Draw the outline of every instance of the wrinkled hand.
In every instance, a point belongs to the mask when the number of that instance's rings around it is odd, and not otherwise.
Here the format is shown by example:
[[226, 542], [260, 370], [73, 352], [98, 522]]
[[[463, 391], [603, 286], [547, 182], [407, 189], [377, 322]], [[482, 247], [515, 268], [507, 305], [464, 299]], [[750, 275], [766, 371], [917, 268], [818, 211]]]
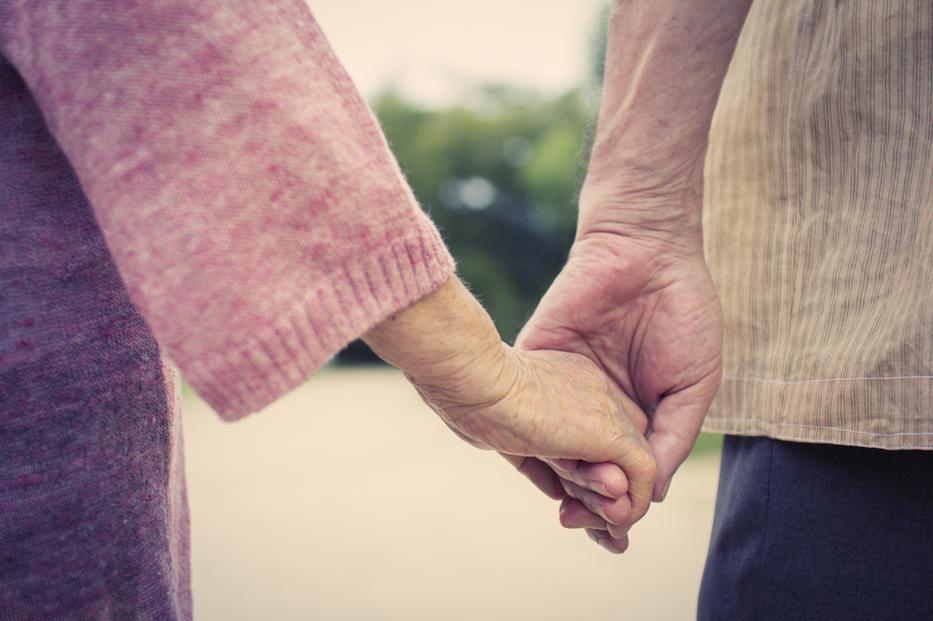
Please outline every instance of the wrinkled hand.
[[[455, 433], [474, 446], [496, 450], [529, 476], [551, 497], [559, 499], [570, 493], [585, 499], [601, 518], [625, 529], [646, 512], [650, 503], [655, 474], [655, 463], [643, 435], [647, 426], [647, 418], [617, 386], [587, 357], [574, 353], [554, 351], [519, 351], [503, 345], [502, 364], [475, 366], [458, 373], [458, 379], [448, 378], [425, 381], [410, 377], [421, 396]], [[530, 456], [546, 459], [563, 478], [558, 478], [551, 469], [529, 472], [540, 461]], [[628, 543], [623, 536], [606, 548], [620, 553]]]
[[[613, 232], [584, 235], [576, 241], [567, 263], [519, 337], [516, 347], [527, 350], [549, 349], [573, 352], [590, 358], [649, 417], [648, 440], [658, 465], [653, 499], [662, 501], [675, 471], [689, 453], [721, 379], [722, 310], [700, 247], [625, 236]], [[588, 496], [571, 487], [565, 488], [570, 497], [561, 504], [561, 522], [568, 527], [587, 528], [590, 536], [605, 539], [606, 532], [617, 536], [626, 533], [606, 523]], [[604, 465], [599, 471], [599, 476], [619, 476]]]
[[618, 553], [628, 544], [622, 533], [649, 508], [656, 469], [650, 448], [644, 438], [648, 418], [590, 357], [569, 351], [520, 351], [503, 343], [485, 311], [457, 279], [453, 278], [426, 298], [375, 326], [363, 338], [381, 357], [402, 370], [424, 399], [457, 435], [477, 447], [496, 449], [551, 497], [562, 500], [568, 493], [585, 500], [601, 519], [620, 529], [614, 543], [601, 531], [605, 548]]

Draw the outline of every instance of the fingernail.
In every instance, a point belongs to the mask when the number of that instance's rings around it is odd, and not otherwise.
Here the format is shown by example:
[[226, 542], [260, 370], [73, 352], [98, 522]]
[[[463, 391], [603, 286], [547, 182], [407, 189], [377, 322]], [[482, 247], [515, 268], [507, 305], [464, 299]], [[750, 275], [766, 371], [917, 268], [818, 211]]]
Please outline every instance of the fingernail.
[[662, 490], [660, 494], [660, 501], [664, 501], [669, 490], [672, 480], [673, 479], [669, 479]]

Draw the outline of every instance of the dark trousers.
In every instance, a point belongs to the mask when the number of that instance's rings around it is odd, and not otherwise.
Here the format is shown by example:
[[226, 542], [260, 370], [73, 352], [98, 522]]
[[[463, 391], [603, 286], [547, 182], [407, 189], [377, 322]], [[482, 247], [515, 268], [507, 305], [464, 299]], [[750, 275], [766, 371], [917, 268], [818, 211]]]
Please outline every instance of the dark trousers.
[[820, 620], [933, 619], [933, 451], [894, 451], [778, 441], [765, 438], [726, 436], [712, 537], [699, 598], [698, 615], [699, 620]]

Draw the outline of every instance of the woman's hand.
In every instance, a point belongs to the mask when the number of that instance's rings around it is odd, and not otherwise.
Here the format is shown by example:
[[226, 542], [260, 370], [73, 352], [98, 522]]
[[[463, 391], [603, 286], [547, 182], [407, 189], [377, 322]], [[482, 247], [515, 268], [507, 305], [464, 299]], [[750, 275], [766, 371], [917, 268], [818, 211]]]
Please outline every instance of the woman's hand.
[[643, 435], [648, 419], [589, 357], [564, 351], [517, 351], [502, 342], [486, 312], [455, 277], [433, 294], [374, 328], [363, 338], [383, 358], [402, 369], [423, 398], [460, 437], [475, 446], [497, 450], [553, 498], [563, 498], [568, 491], [586, 499], [586, 504], [606, 522], [616, 525], [617, 543], [605, 545], [614, 552], [624, 549], [624, 532], [648, 510], [655, 474], [655, 464]]

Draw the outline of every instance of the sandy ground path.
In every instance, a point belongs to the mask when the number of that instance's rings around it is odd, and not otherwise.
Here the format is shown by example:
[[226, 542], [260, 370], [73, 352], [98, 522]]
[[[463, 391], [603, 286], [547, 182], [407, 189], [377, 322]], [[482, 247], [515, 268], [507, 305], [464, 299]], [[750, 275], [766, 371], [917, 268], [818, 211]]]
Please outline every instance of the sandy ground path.
[[422, 403], [400, 375], [388, 369], [328, 370], [262, 413], [232, 425], [223, 423], [200, 401], [192, 397], [185, 400], [185, 437], [192, 522], [192, 567], [196, 621], [331, 619], [526, 619], [545, 620], [590, 619], [691, 620], [711, 526], [718, 465], [717, 457], [692, 457], [680, 472], [665, 503], [653, 506], [645, 520], [633, 529], [630, 550], [623, 557], [612, 556], [590, 542], [582, 532], [562, 530], [557, 521], [557, 503], [544, 497], [498, 457], [461, 443]]

